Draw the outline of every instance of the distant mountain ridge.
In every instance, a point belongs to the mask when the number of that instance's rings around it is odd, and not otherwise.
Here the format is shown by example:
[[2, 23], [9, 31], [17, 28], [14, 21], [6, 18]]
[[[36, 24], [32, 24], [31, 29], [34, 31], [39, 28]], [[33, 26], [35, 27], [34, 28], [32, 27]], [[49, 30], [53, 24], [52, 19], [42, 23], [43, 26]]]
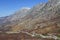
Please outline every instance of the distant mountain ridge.
[[[0, 23], [1, 25], [0, 26], [4, 25], [5, 26], [13, 24], [17, 24], [17, 22], [19, 22], [23, 16], [24, 17], [27, 13], [28, 15], [27, 11], [31, 9], [30, 8], [24, 7], [22, 8], [20, 9], [22, 10], [17, 11], [12, 15], [5, 17], [1, 17], [0, 19]], [[3, 26], [2, 29], [3, 30], [4, 30]]]

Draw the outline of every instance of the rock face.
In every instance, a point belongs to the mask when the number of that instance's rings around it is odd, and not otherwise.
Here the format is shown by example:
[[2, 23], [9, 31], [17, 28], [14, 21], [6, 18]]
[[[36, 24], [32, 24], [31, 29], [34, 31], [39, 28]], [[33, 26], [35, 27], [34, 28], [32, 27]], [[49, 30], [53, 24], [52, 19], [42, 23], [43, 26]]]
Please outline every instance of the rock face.
[[[37, 33], [43, 33], [41, 34], [48, 33], [55, 32], [60, 29], [60, 0], [50, 0], [46, 3], [39, 4], [30, 9], [26, 8], [28, 9], [24, 8], [26, 9], [22, 9], [19, 11], [15, 12], [15, 14], [11, 15], [4, 19], [3, 17], [3, 23], [2, 24], [4, 25], [0, 25], [1, 26], [3, 27], [0, 27], [1, 32], [3, 29], [3, 31], [7, 30], [8, 32], [8, 30], [14, 32], [24, 30], [24, 31], [27, 30], [30, 32], [34, 32], [33, 31]], [[0, 20], [2, 20], [1, 18]]]

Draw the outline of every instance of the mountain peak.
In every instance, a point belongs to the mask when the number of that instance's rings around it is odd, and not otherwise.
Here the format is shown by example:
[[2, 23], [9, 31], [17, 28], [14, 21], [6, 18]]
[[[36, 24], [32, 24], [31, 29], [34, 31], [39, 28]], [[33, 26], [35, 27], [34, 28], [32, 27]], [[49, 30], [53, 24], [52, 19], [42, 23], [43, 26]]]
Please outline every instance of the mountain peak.
[[22, 7], [21, 10], [25, 10], [25, 9], [29, 10], [31, 8], [27, 7]]
[[16, 12], [26, 12], [31, 9], [28, 7], [22, 7], [21, 9]]
[[60, 0], [49, 0], [50, 3], [55, 3], [55, 4], [59, 2], [60, 2]]

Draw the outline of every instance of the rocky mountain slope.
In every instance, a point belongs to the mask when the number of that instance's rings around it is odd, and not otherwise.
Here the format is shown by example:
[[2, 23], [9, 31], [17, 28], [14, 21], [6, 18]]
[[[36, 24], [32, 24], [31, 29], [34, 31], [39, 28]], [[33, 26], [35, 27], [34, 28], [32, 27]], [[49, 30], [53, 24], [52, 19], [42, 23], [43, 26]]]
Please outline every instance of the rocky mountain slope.
[[[59, 13], [60, 7], [60, 0], [53, 0], [55, 1], [49, 0], [49, 2], [43, 4], [39, 4], [35, 6], [31, 9], [30, 9], [28, 13], [30, 14], [28, 14], [24, 17], [21, 19], [25, 20], [20, 23], [17, 24], [19, 25], [15, 25], [14, 28], [12, 28], [13, 31], [27, 30], [29, 30], [31, 33], [33, 31], [37, 33], [44, 33], [42, 34], [47, 33], [49, 33], [54, 32], [60, 29], [60, 11]], [[17, 30], [15, 30], [15, 29], [16, 29]]]
[[1, 30], [6, 31], [7, 30], [8, 32], [9, 27], [11, 30], [11, 26], [14, 25], [15, 25], [21, 22], [23, 17], [25, 17], [28, 13], [27, 12], [31, 9], [29, 8], [26, 7], [22, 8], [18, 11], [17, 11], [13, 14], [9, 16], [3, 17], [0, 18], [0, 30], [3, 31]]
[[4, 18], [0, 18], [0, 20], [3, 20], [1, 21], [0, 21], [1, 23], [0, 24], [3, 24], [1, 25], [0, 26], [0, 31], [5, 32], [10, 31], [11, 32], [15, 32], [26, 31], [30, 33], [35, 33], [33, 32], [40, 34], [54, 33], [59, 34], [60, 36], [59, 32], [60, 34], [60, 0], [52, 0], [54, 1], [50, 0], [46, 3], [44, 3], [36, 5], [32, 8], [31, 9], [27, 8], [19, 10], [20, 11], [15, 12], [15, 14], [9, 16]]

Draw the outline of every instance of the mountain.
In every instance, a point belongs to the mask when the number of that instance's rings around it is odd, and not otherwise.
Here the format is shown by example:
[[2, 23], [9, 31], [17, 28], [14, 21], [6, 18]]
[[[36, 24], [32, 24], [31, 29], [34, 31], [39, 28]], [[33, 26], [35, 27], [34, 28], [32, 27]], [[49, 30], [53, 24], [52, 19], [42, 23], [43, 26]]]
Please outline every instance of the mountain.
[[15, 28], [12, 28], [13, 32], [19, 31], [24, 30], [22, 31], [34, 32], [40, 34], [54, 33], [57, 33], [55, 34], [59, 33], [60, 33], [60, 32], [58, 32], [60, 29], [60, 11], [59, 13], [60, 7], [60, 0], [52, 0], [54, 1], [50, 0], [48, 2], [43, 4], [44, 3], [36, 5], [32, 8], [31, 8], [26, 16], [21, 19], [25, 20], [20, 23], [17, 23], [19, 24], [13, 27]]
[[0, 30], [6, 31], [7, 30], [8, 32], [9, 29], [9, 27], [10, 29], [12, 25], [15, 25], [19, 23], [17, 22], [20, 22], [22, 18], [26, 16], [26, 14], [29, 14], [27, 12], [31, 9], [27, 7], [25, 7], [21, 8], [21, 9], [17, 11], [13, 14], [9, 16], [4, 17], [0, 17], [0, 28], [1, 26]]
[[[0, 17], [0, 37], [2, 37], [0, 39], [2, 40], [4, 39], [5, 40], [5, 38], [7, 38], [6, 40], [8, 39], [15, 40], [16, 37], [16, 40], [20, 40], [20, 39], [26, 40], [28, 38], [32, 40], [34, 39], [34, 40], [38, 40], [38, 39], [40, 40], [41, 39], [41, 40], [52, 40], [55, 39], [56, 40], [59, 39], [60, 40], [60, 0], [49, 0], [47, 3], [40, 3], [40, 4], [38, 4], [32, 7], [32, 8], [24, 7], [14, 13], [15, 13], [9, 16], [6, 16], [6, 17]], [[1, 33], [3, 33], [1, 34]], [[8, 33], [6, 34], [6, 33]], [[2, 39], [1, 39], [2, 38]]]
[[34, 32], [40, 34], [55, 33], [53, 32], [58, 33], [60, 33], [60, 32], [58, 32], [60, 29], [60, 0], [50, 0], [46, 3], [44, 3], [38, 4], [34, 6], [30, 9], [31, 8], [23, 8], [20, 10], [16, 12], [14, 12], [16, 13], [9, 16], [6, 18], [0, 18], [0, 20], [3, 20], [1, 21], [0, 21], [1, 23], [0, 24], [3, 24], [1, 25], [0, 26], [0, 31], [6, 31], [4, 32], [8, 31], [15, 32], [26, 31], [31, 33]]

